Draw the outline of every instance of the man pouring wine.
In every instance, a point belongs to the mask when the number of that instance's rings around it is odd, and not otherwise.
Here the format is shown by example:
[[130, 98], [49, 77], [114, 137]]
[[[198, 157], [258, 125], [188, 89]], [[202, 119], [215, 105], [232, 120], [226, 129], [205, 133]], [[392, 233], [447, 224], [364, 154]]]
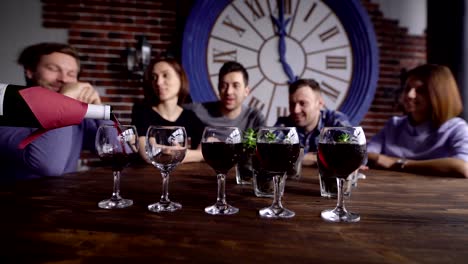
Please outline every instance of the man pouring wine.
[[[0, 181], [11, 181], [15, 179], [25, 179], [46, 176], [59, 176], [65, 173], [76, 172], [80, 155], [83, 149], [94, 150], [94, 141], [97, 129], [102, 121], [85, 119], [78, 125], [68, 126], [51, 130], [41, 135], [23, 149], [19, 149], [18, 145], [33, 132], [37, 131], [37, 128], [0, 126], [0, 165], [2, 169]], [[69, 45], [58, 43], [40, 43], [25, 48], [19, 55], [18, 63], [23, 66], [27, 86], [39, 86], [67, 96], [85, 103], [96, 104], [101, 104], [100, 96], [91, 84], [77, 81], [80, 70], [80, 64], [78, 52]], [[40, 98], [45, 101], [49, 98]]]

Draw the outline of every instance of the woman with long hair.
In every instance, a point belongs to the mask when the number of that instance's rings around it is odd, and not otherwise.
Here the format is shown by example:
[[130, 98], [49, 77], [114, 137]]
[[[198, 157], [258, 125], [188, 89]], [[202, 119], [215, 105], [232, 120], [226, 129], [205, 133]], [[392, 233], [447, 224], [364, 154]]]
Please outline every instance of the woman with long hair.
[[143, 103], [135, 103], [132, 110], [132, 124], [136, 126], [139, 137], [139, 146], [140, 154], [144, 160], [148, 161], [145, 151], [145, 147], [146, 131], [150, 125], [169, 126], [184, 126], [186, 130], [190, 143], [186, 156], [183, 162], [198, 162], [203, 160], [200, 145], [201, 136], [204, 128], [203, 124], [193, 111], [182, 108], [182, 105], [189, 94], [189, 84], [187, 76], [181, 64], [175, 58], [165, 57], [160, 57], [152, 63], [145, 75], [144, 90], [144, 99]]
[[371, 139], [368, 145], [369, 165], [381, 168], [442, 176], [468, 178], [468, 123], [459, 116], [463, 109], [461, 98], [456, 82], [449, 68], [445, 66], [432, 64], [425, 64], [410, 70], [407, 74], [404, 90], [401, 96], [401, 101], [406, 115], [392, 117], [386, 124], [384, 128]]

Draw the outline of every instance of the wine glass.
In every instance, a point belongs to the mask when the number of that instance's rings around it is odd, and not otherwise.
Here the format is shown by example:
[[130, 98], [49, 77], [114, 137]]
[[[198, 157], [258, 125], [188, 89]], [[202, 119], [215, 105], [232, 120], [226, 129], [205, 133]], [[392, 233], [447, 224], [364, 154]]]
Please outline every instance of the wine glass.
[[260, 160], [260, 167], [265, 171], [273, 175], [274, 194], [272, 206], [260, 209], [259, 213], [261, 217], [272, 218], [289, 218], [294, 217], [295, 213], [292, 211], [283, 207], [281, 200], [284, 191], [285, 183], [287, 176], [287, 171], [291, 170], [295, 165], [300, 153], [300, 147], [299, 140], [296, 128], [292, 127], [263, 127], [259, 129], [257, 140], [257, 153]]
[[215, 204], [204, 209], [206, 213], [214, 215], [229, 215], [237, 213], [239, 209], [226, 203], [225, 186], [225, 179], [228, 172], [238, 161], [239, 156], [242, 151], [241, 135], [240, 130], [236, 127], [206, 127], [203, 133], [201, 143], [203, 156], [205, 160], [215, 171], [217, 175], [217, 199]]
[[103, 124], [98, 128], [95, 140], [95, 145], [100, 159], [106, 164], [110, 164], [112, 168], [114, 179], [113, 192], [111, 198], [102, 201], [98, 203], [98, 207], [105, 209], [124, 208], [132, 205], [134, 201], [122, 198], [120, 194], [120, 184], [121, 170], [129, 164], [131, 156], [136, 155], [138, 148], [137, 140], [138, 138], [135, 126], [111, 124]]
[[321, 216], [324, 220], [332, 222], [357, 222], [361, 220], [359, 214], [348, 212], [344, 205], [344, 194], [346, 187], [346, 179], [350, 174], [361, 166], [367, 157], [366, 144], [366, 138], [362, 127], [323, 127], [319, 137], [319, 143], [317, 156], [319, 171], [322, 176], [329, 178], [337, 178], [337, 188], [338, 192], [337, 199], [337, 206], [333, 209], [325, 210], [321, 212]]
[[163, 179], [162, 186], [162, 194], [159, 202], [148, 205], [148, 210], [154, 212], [162, 212], [167, 211], [172, 212], [182, 208], [180, 203], [170, 201], [168, 189], [170, 174], [182, 161], [185, 157], [187, 150], [187, 136], [185, 128], [180, 126], [150, 126], [147, 131], [145, 148], [147, 156], [153, 165], [160, 170]]

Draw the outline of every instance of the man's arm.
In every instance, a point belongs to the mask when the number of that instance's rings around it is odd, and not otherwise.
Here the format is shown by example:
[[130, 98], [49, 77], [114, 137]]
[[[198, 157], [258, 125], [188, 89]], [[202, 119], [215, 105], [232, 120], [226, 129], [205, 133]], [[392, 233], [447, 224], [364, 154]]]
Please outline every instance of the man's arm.
[[2, 129], [0, 137], [0, 156], [7, 157], [7, 159], [18, 166], [22, 166], [23, 170], [28, 170], [31, 174], [43, 176], [58, 176], [64, 173], [73, 145], [72, 139], [72, 127], [67, 127], [54, 129], [42, 135], [34, 141], [29, 144], [25, 149], [19, 149], [18, 146], [23, 139], [31, 133], [31, 129], [23, 128], [11, 128], [7, 127]]
[[95, 88], [89, 83], [82, 82], [78, 82], [76, 83], [69, 83], [65, 84], [63, 88], [61, 89], [60, 93], [67, 96], [80, 101], [91, 104], [101, 104], [101, 100], [99, 94]]

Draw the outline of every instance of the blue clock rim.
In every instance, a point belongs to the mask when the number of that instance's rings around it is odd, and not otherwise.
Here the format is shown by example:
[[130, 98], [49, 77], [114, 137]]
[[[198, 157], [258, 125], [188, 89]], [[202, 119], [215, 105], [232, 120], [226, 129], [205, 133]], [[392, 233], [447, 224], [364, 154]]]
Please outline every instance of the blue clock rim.
[[[377, 39], [370, 17], [359, 0], [323, 0], [335, 13], [340, 19], [348, 35], [353, 52], [354, 59], [353, 64], [353, 77], [347, 97], [338, 110], [348, 115], [353, 125], [358, 125], [368, 111], [374, 98], [379, 74], [379, 55]], [[214, 23], [223, 9], [233, 1], [230, 0], [198, 0], [194, 5], [186, 22], [183, 36], [182, 51], [182, 63], [187, 72], [190, 83], [191, 97], [194, 102], [204, 102], [218, 100], [211, 86], [211, 81], [207, 78], [208, 73], [206, 48], [211, 30]]]

